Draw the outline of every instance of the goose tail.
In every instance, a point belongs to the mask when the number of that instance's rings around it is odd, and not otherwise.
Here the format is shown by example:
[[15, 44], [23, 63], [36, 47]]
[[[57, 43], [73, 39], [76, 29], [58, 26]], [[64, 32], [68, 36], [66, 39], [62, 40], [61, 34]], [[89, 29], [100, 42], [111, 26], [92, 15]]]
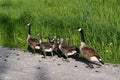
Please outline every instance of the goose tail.
[[99, 58], [99, 62], [104, 65], [104, 62], [100, 59]]

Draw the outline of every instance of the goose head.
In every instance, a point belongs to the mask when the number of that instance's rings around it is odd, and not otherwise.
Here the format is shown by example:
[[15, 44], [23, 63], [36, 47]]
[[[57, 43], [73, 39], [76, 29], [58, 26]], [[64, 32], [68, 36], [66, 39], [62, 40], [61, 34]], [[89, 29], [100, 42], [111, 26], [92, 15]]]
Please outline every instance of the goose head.
[[60, 44], [60, 37], [56, 37], [58, 38], [56, 39], [58, 44]]
[[40, 43], [42, 43], [42, 36], [38, 31], [37, 36], [39, 36], [40, 37], [39, 42]]
[[68, 37], [67, 36], [66, 41], [70, 41], [70, 38]]
[[49, 40], [51, 40], [50, 36], [46, 36], [45, 39], [47, 39], [48, 42], [52, 42]]
[[77, 28], [78, 31], [82, 31], [82, 28], [80, 27]]
[[51, 40], [51, 42], [57, 43], [57, 37], [55, 35]]
[[31, 23], [27, 23], [27, 26], [31, 26]]
[[64, 39], [62, 38], [60, 38], [60, 43], [63, 43]]
[[37, 36], [41, 36], [41, 35], [38, 31]]

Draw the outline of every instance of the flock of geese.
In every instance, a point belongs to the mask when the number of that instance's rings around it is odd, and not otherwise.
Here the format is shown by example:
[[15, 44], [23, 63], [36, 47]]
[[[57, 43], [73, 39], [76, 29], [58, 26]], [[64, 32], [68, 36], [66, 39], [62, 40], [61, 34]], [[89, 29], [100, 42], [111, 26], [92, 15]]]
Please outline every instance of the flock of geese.
[[46, 58], [46, 53], [49, 53], [47, 52], [51, 53], [52, 58], [53, 57], [55, 52], [58, 56], [62, 57], [60, 56], [64, 56], [67, 62], [68, 60], [69, 62], [68, 58], [69, 56], [74, 55], [79, 55], [79, 53], [81, 53], [85, 59], [89, 61], [88, 67], [93, 68], [93, 64], [91, 63], [96, 62], [100, 62], [101, 64], [105, 64], [104, 63], [97, 52], [92, 48], [91, 48], [87, 45], [86, 45], [84, 36], [83, 29], [80, 27], [79, 26], [76, 30], [80, 32], [81, 36], [81, 43], [80, 48], [77, 47], [73, 45], [69, 45], [69, 40], [71, 39], [67, 38], [66, 40], [67, 42], [66, 46], [64, 43], [64, 39], [59, 37], [59, 38], [54, 37], [53, 39], [50, 39], [49, 35], [48, 37], [46, 37], [48, 41], [46, 42], [45, 43], [42, 39], [42, 35], [39, 33], [37, 33], [37, 37], [38, 35], [40, 39], [39, 40], [35, 38], [34, 39], [31, 35], [31, 23], [28, 23], [27, 25], [28, 27], [28, 31], [27, 42], [29, 46], [33, 49], [34, 53], [36, 53], [36, 49], [40, 49], [43, 53], [44, 54], [44, 58]]

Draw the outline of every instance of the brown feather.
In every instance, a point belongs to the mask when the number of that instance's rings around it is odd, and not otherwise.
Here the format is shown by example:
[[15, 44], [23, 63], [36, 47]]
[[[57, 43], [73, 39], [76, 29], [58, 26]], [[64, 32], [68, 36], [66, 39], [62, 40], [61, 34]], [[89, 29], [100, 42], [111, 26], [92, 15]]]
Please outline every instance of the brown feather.
[[53, 46], [48, 42], [43, 42], [39, 45], [41, 45], [41, 48], [46, 49], [52, 48]]
[[100, 57], [98, 53], [93, 49], [89, 47], [86, 46], [86, 47], [81, 48], [81, 52], [86, 59], [90, 60], [90, 58], [94, 56], [99, 59], [100, 59]]

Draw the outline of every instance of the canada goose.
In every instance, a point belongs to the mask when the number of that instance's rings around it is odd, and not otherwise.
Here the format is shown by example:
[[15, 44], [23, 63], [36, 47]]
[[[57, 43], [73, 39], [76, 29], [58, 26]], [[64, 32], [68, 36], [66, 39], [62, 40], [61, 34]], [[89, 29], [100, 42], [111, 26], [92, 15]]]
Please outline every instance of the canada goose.
[[72, 48], [69, 46], [63, 44], [64, 39], [62, 37], [60, 40], [59, 49], [61, 50], [62, 54], [64, 54], [66, 58], [66, 59], [69, 63], [68, 56], [70, 56], [74, 54], [78, 52], [73, 48]]
[[[77, 29], [81, 34], [81, 42], [80, 51], [85, 59], [86, 59], [91, 62], [99, 62], [103, 64], [105, 63], [101, 60], [101, 59], [99, 55], [94, 49], [87, 46], [85, 42], [84, 34], [82, 28], [78, 27]], [[93, 65], [89, 63], [89, 67], [93, 68]]]
[[49, 43], [53, 45], [54, 43], [54, 38], [52, 39], [51, 40], [50, 36], [46, 36], [48, 37], [45, 37]]
[[52, 57], [53, 57], [53, 45], [48, 42], [43, 42], [42, 39], [42, 35], [40, 33], [36, 33], [38, 34], [36, 35], [40, 37], [39, 43], [40, 43], [41, 50], [43, 51], [44, 55], [45, 59], [46, 57], [46, 52], [50, 52]]
[[28, 31], [27, 42], [29, 46], [33, 49], [34, 52], [34, 54], [36, 49], [40, 49], [40, 45], [39, 40], [35, 39], [37, 38], [32, 38], [31, 33], [31, 26], [30, 28], [31, 24], [32, 23], [28, 23], [27, 25], [28, 27]]
[[70, 42], [70, 38], [68, 37], [67, 36], [66, 40], [68, 47], [70, 45], [69, 42]]
[[70, 45], [69, 42], [70, 42], [70, 38], [68, 37], [66, 38], [67, 46], [71, 47], [71, 49], [73, 49], [77, 51], [77, 53], [80, 53], [80, 51], [78, 47], [74, 45]]
[[50, 44], [51, 40], [50, 36], [48, 36], [44, 38], [47, 39]]
[[51, 40], [54, 42], [54, 50], [53, 50], [55, 54], [57, 54], [58, 57], [62, 57], [61, 52], [59, 48], [59, 43], [60, 45], [59, 41], [59, 38], [55, 37]]
[[53, 44], [53, 51], [56, 55], [57, 54], [58, 57], [61, 57], [61, 51], [59, 49], [59, 43], [57, 43], [57, 37], [56, 36], [53, 38], [52, 39], [48, 36], [46, 37], [48, 41], [52, 46]]

